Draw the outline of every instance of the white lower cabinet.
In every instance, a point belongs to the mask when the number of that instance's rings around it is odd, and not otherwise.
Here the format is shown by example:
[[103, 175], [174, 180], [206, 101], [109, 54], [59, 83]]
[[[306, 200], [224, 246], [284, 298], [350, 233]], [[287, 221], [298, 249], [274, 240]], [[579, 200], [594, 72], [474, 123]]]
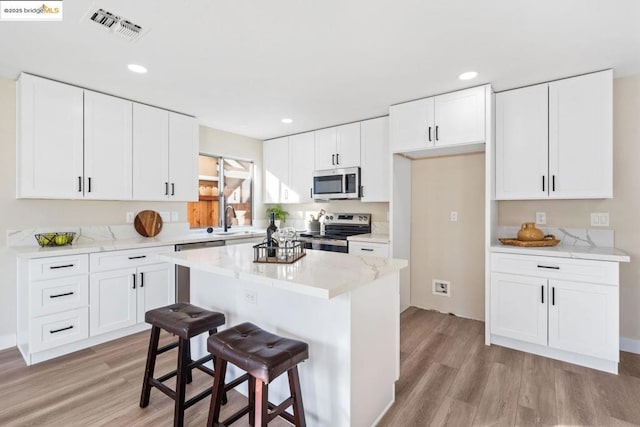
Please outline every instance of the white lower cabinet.
[[619, 283], [618, 262], [584, 260], [499, 253], [493, 253], [492, 258], [492, 267], [490, 291], [490, 320], [491, 342], [594, 368], [616, 373], [619, 359]]
[[137, 321], [136, 311], [137, 307], [136, 299], [137, 293], [134, 282], [137, 273], [135, 268], [96, 273], [91, 275], [90, 284], [90, 334], [93, 336], [134, 325]]

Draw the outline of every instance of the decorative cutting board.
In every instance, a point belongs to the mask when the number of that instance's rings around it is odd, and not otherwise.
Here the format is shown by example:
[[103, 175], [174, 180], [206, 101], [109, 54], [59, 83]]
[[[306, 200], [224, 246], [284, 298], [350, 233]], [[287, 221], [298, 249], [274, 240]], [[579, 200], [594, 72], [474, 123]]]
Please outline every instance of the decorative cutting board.
[[134, 226], [137, 232], [141, 235], [145, 237], [153, 237], [160, 233], [162, 229], [163, 223], [162, 219], [159, 213], [151, 210], [145, 210], [138, 213], [134, 221]]

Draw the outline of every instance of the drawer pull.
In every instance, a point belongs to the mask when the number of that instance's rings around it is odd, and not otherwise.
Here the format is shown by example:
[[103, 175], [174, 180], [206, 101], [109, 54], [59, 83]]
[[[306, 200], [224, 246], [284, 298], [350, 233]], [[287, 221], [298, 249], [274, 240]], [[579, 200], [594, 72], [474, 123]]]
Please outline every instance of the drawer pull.
[[549, 266], [541, 265], [537, 265], [538, 268], [542, 268], [549, 269], [559, 270], [561, 268], [558, 266]]
[[372, 252], [374, 251], [374, 249], [368, 248], [361, 248], [361, 251], [365, 251]]
[[66, 293], [54, 295], [50, 295], [49, 298], [54, 299], [52, 298], [57, 298], [62, 297], [69, 296], [74, 294], [74, 292], [68, 292]]
[[48, 267], [51, 269], [55, 269], [70, 268], [75, 266], [75, 264], [69, 264], [65, 265], [53, 266]]
[[146, 255], [142, 255], [140, 256], [136, 256], [128, 257], [129, 260], [139, 259], [143, 259], [146, 258]]
[[50, 330], [50, 333], [53, 334], [57, 333], [74, 328], [74, 326], [72, 325], [66, 327], [54, 330]]

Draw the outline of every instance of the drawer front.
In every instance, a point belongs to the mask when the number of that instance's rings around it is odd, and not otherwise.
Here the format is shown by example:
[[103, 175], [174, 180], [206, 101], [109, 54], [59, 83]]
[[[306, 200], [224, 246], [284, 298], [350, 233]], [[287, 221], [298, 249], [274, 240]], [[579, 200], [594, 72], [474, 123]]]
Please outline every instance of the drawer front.
[[617, 286], [619, 282], [619, 266], [617, 262], [583, 260], [577, 259], [510, 254], [498, 253], [492, 253], [492, 271], [498, 272], [541, 277], [554, 279], [613, 285]]
[[30, 335], [30, 351], [33, 353], [49, 349], [88, 338], [88, 308], [83, 308], [46, 316], [38, 317], [31, 320]]
[[136, 267], [146, 265], [161, 263], [166, 261], [157, 258], [157, 254], [170, 252], [174, 252], [174, 246], [163, 246], [150, 248], [94, 253], [90, 255], [90, 262], [91, 272], [107, 271], [116, 269]]
[[84, 275], [32, 282], [30, 285], [30, 315], [33, 317], [52, 314], [69, 310], [88, 306], [88, 275]]
[[349, 254], [358, 255], [364, 255], [377, 256], [387, 258], [389, 257], [389, 249], [387, 244], [375, 243], [349, 242]]
[[66, 277], [88, 273], [89, 266], [87, 254], [74, 255], [35, 259], [29, 261], [29, 265], [30, 279], [33, 281]]

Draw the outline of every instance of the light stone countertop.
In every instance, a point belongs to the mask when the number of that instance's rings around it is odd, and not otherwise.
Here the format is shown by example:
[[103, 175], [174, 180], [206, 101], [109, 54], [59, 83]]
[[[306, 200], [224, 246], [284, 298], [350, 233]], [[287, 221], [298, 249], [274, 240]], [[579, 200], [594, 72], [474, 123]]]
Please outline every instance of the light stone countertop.
[[389, 235], [381, 233], [372, 233], [368, 234], [363, 234], [350, 236], [346, 240], [351, 241], [369, 243], [383, 243], [387, 244], [390, 243]]
[[29, 246], [16, 246], [8, 248], [18, 257], [23, 258], [38, 258], [81, 254], [119, 250], [133, 249], [171, 245], [215, 241], [228, 241], [238, 239], [257, 237], [264, 237], [266, 233], [260, 230], [244, 230], [234, 234], [223, 235], [217, 234], [209, 234], [205, 232], [190, 232], [185, 234], [163, 235], [162, 233], [155, 237], [135, 237], [123, 239], [95, 241], [86, 241], [82, 243], [74, 243], [70, 245], [58, 247], [41, 247], [33, 245]]
[[520, 247], [500, 244], [498, 243], [491, 246], [491, 252], [544, 256], [579, 259], [605, 261], [624, 262], [630, 262], [630, 257], [625, 253], [613, 247], [588, 246], [578, 246], [564, 245], [560, 244], [552, 247]]
[[232, 278], [246, 280], [289, 291], [323, 299], [330, 299], [389, 274], [393, 274], [408, 266], [407, 260], [383, 258], [372, 256], [359, 256], [323, 251], [306, 250], [306, 255], [292, 264], [279, 264], [253, 263], [254, 251], [250, 243], [230, 246], [214, 247], [174, 253], [159, 254], [158, 257], [179, 265]]

